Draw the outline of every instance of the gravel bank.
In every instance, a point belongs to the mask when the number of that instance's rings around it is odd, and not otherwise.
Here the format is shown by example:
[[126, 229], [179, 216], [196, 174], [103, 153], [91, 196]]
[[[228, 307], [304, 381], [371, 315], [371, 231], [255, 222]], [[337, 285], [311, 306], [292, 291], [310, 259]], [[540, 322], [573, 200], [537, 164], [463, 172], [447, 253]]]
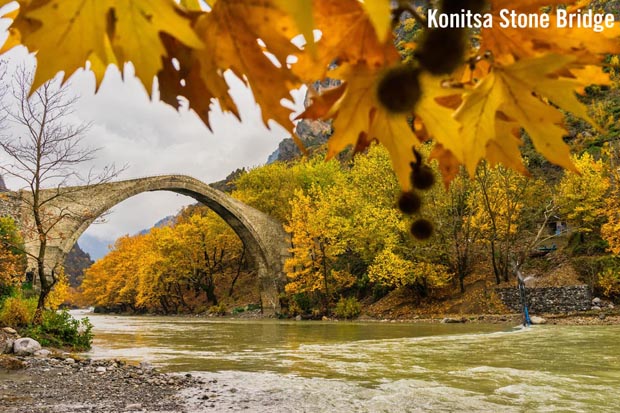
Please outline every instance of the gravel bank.
[[162, 374], [145, 365], [140, 366], [128, 365], [121, 361], [77, 360], [64, 356], [56, 356], [47, 358], [19, 357], [11, 355], [0, 355], [0, 404], [2, 413], [92, 412], [103, 413], [134, 412], [190, 412], [179, 394], [182, 390], [191, 389], [194, 395], [206, 394], [210, 396], [203, 400], [205, 407], [216, 408], [213, 400], [217, 395], [215, 391], [209, 390], [209, 383], [188, 374], [184, 375]]

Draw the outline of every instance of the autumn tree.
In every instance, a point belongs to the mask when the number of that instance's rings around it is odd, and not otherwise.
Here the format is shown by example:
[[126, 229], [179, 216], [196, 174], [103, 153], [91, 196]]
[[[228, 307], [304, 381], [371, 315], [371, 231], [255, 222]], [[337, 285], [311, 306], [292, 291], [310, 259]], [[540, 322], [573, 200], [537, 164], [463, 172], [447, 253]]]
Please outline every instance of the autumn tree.
[[125, 236], [117, 239], [111, 251], [102, 259], [98, 260], [86, 270], [80, 289], [84, 300], [90, 304], [97, 306], [115, 306], [125, 310], [134, 309], [136, 305], [136, 299], [140, 283], [138, 278], [141, 259], [146, 252], [144, 247], [145, 241], [145, 236], [139, 235], [134, 237]]
[[478, 206], [472, 225], [481, 233], [481, 240], [487, 243], [496, 283], [507, 281], [515, 265], [522, 265], [524, 260], [535, 246], [542, 240], [541, 236], [553, 211], [541, 212], [539, 208], [554, 204], [544, 182], [521, 175], [501, 165], [493, 167], [483, 164], [478, 170], [476, 176], [476, 191], [470, 201]]
[[245, 258], [245, 248], [239, 238], [226, 222], [204, 206], [198, 211], [186, 218], [179, 221], [174, 227], [174, 234], [179, 243], [177, 251], [186, 256], [171, 260], [172, 264], [177, 266], [177, 270], [188, 279], [188, 284], [197, 287], [197, 291], [203, 291], [206, 295], [208, 301], [213, 304], [218, 304], [218, 299], [215, 293], [216, 284], [222, 282], [223, 275], [234, 272], [229, 291], [230, 297], [234, 284], [238, 278], [243, 267]]
[[477, 254], [477, 246], [481, 235], [479, 229], [474, 223], [474, 218], [480, 206], [472, 202], [475, 189], [476, 182], [468, 177], [462, 168], [456, 178], [449, 184], [448, 188], [435, 188], [426, 199], [430, 206], [429, 211], [436, 229], [437, 239], [434, 246], [442, 252], [441, 259], [445, 261], [459, 283], [460, 291], [465, 292], [464, 280], [472, 272]]
[[[81, 287], [83, 300], [95, 305], [135, 312], [144, 311], [158, 313], [189, 313], [206, 311], [208, 304], [217, 304], [219, 300], [215, 288], [220, 285], [220, 291], [227, 287], [229, 294], [241, 272], [247, 271], [247, 263], [242, 242], [230, 227], [217, 215], [203, 206], [192, 206], [181, 212], [173, 224], [151, 229], [148, 233], [119, 238], [110, 252], [87, 270]], [[222, 285], [232, 279], [227, 286]]]
[[574, 162], [581, 171], [580, 175], [572, 174], [565, 174], [560, 182], [558, 191], [559, 195], [560, 211], [571, 227], [571, 231], [582, 241], [585, 235], [593, 232], [597, 233], [606, 220], [606, 200], [610, 184], [608, 173], [602, 160], [595, 160], [588, 152], [574, 158]]
[[378, 254], [368, 270], [369, 279], [373, 282], [393, 287], [406, 287], [411, 288], [419, 292], [421, 296], [426, 296], [431, 289], [445, 287], [453, 277], [447, 266], [436, 263], [421, 261], [414, 261], [408, 260], [396, 254], [389, 250], [385, 250]]
[[617, 141], [609, 144], [607, 148], [609, 160], [610, 182], [610, 192], [605, 201], [605, 207], [606, 222], [601, 228], [601, 234], [608, 244], [610, 251], [616, 255], [620, 255], [620, 168], [619, 164], [620, 158], [620, 148]]
[[257, 168], [252, 169], [238, 178], [235, 182], [236, 189], [232, 196], [278, 219], [283, 222], [287, 222], [291, 214], [291, 201], [296, 190], [301, 190], [306, 193], [313, 187], [326, 187], [334, 184], [340, 169], [339, 163], [335, 161], [325, 162], [323, 157], [319, 155], [292, 163], [277, 162]]
[[305, 194], [299, 189], [291, 202], [292, 208], [290, 223], [284, 227], [291, 235], [291, 257], [285, 262], [285, 269], [289, 281], [285, 288], [286, 292], [293, 294], [305, 293], [315, 297], [322, 305], [324, 314], [328, 313], [332, 302], [338, 290], [350, 286], [355, 279], [346, 271], [340, 271], [335, 268], [336, 257], [344, 252], [345, 241], [339, 235], [340, 227], [332, 220], [326, 220], [326, 214], [325, 204], [321, 205], [320, 194], [315, 193]]
[[[33, 222], [25, 220], [21, 223], [24, 230], [39, 241], [38, 251], [28, 258], [33, 261], [38, 280], [41, 286], [35, 321], [39, 321], [48, 295], [59, 279], [57, 268], [46, 268], [46, 258], [47, 246], [54, 229], [63, 221], [71, 218], [73, 213], [67, 209], [51, 213], [45, 209], [60, 197], [69, 199], [77, 193], [60, 189], [70, 184], [83, 184], [82, 188], [108, 181], [117, 175], [118, 171], [113, 167], [105, 167], [101, 173], [89, 173], [87, 177], [79, 174], [77, 167], [93, 159], [96, 150], [83, 147], [83, 139], [88, 128], [87, 124], [72, 125], [68, 120], [77, 98], [70, 94], [67, 85], [61, 86], [58, 81], [47, 81], [31, 94], [32, 74], [22, 67], [16, 74], [13, 89], [14, 103], [3, 108], [7, 116], [7, 121], [13, 124], [12, 135], [4, 134], [0, 136], [0, 148], [8, 155], [9, 162], [0, 165], [0, 171], [5, 175], [16, 179], [24, 183], [28, 196], [23, 197], [23, 201], [33, 217]], [[53, 187], [58, 189], [43, 195], [43, 189]]]

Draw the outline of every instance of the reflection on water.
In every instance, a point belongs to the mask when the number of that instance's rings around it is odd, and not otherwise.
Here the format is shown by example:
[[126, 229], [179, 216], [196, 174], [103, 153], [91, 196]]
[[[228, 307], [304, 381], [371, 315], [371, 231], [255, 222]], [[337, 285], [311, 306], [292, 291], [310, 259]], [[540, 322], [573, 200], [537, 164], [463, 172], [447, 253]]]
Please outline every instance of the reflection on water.
[[[620, 403], [616, 395], [620, 385], [620, 326], [539, 326], [523, 330], [494, 325], [459, 324], [433, 325], [389, 323], [324, 323], [304, 322], [212, 320], [165, 317], [124, 317], [89, 315], [95, 327], [96, 340], [90, 356], [149, 361], [168, 372], [200, 371], [210, 379], [217, 378], [223, 392], [214, 410], [240, 411], [246, 408], [264, 412], [316, 411], [358, 411], [362, 412], [437, 411], [620, 411]], [[209, 411], [208, 406], [196, 405], [194, 411]]]

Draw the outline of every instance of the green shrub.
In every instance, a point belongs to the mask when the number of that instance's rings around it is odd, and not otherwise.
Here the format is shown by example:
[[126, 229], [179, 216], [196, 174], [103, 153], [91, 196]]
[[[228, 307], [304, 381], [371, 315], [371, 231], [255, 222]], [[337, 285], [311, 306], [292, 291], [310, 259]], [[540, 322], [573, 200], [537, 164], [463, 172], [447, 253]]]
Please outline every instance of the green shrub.
[[334, 313], [338, 318], [351, 319], [356, 317], [360, 314], [361, 310], [361, 305], [358, 300], [354, 297], [349, 297], [347, 298], [341, 297], [336, 306]]
[[586, 283], [594, 290], [610, 296], [604, 291], [614, 283], [602, 285], [609, 281], [613, 281], [613, 274], [620, 274], [620, 257], [608, 255], [603, 256], [583, 257], [576, 257], [571, 260], [574, 267], [579, 275], [580, 280]]
[[243, 307], [236, 307], [232, 310], [232, 314], [234, 315], [245, 312], [245, 308]]
[[18, 295], [18, 289], [17, 287], [13, 285], [0, 283], [0, 307], [2, 306], [2, 302], [7, 298], [12, 297], [17, 297]]
[[16, 328], [24, 327], [28, 325], [33, 319], [37, 304], [37, 298], [24, 299], [20, 297], [8, 297], [2, 302], [0, 312], [0, 324]]
[[44, 311], [42, 319], [42, 324], [37, 326], [30, 326], [23, 331], [21, 335], [26, 335], [40, 342], [43, 346], [62, 347], [69, 347], [73, 350], [78, 351], [86, 350], [90, 349], [93, 337], [92, 330], [93, 326], [86, 317], [80, 321], [72, 317], [66, 309], [60, 311]]
[[245, 309], [246, 311], [250, 311], [257, 310], [261, 309], [261, 304], [248, 304]]
[[292, 295], [291, 300], [289, 306], [289, 313], [292, 315], [304, 314], [308, 314], [312, 312], [313, 307], [313, 303], [308, 294], [304, 293], [299, 293]]

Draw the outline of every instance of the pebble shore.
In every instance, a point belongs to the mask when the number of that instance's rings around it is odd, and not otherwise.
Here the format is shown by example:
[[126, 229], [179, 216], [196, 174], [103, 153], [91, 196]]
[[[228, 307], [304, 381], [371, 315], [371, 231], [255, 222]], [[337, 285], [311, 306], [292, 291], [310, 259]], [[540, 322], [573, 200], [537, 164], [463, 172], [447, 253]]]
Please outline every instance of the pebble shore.
[[129, 364], [116, 360], [81, 360], [59, 355], [43, 358], [0, 355], [0, 404], [2, 413], [61, 413], [80, 412], [84, 413], [153, 412], [189, 412], [186, 402], [179, 396], [180, 391], [191, 389], [194, 394], [207, 394], [211, 396], [201, 400], [206, 408], [215, 408], [213, 400], [217, 395], [209, 387], [210, 383], [189, 374], [180, 375], [159, 373], [144, 363], [138, 366]]

